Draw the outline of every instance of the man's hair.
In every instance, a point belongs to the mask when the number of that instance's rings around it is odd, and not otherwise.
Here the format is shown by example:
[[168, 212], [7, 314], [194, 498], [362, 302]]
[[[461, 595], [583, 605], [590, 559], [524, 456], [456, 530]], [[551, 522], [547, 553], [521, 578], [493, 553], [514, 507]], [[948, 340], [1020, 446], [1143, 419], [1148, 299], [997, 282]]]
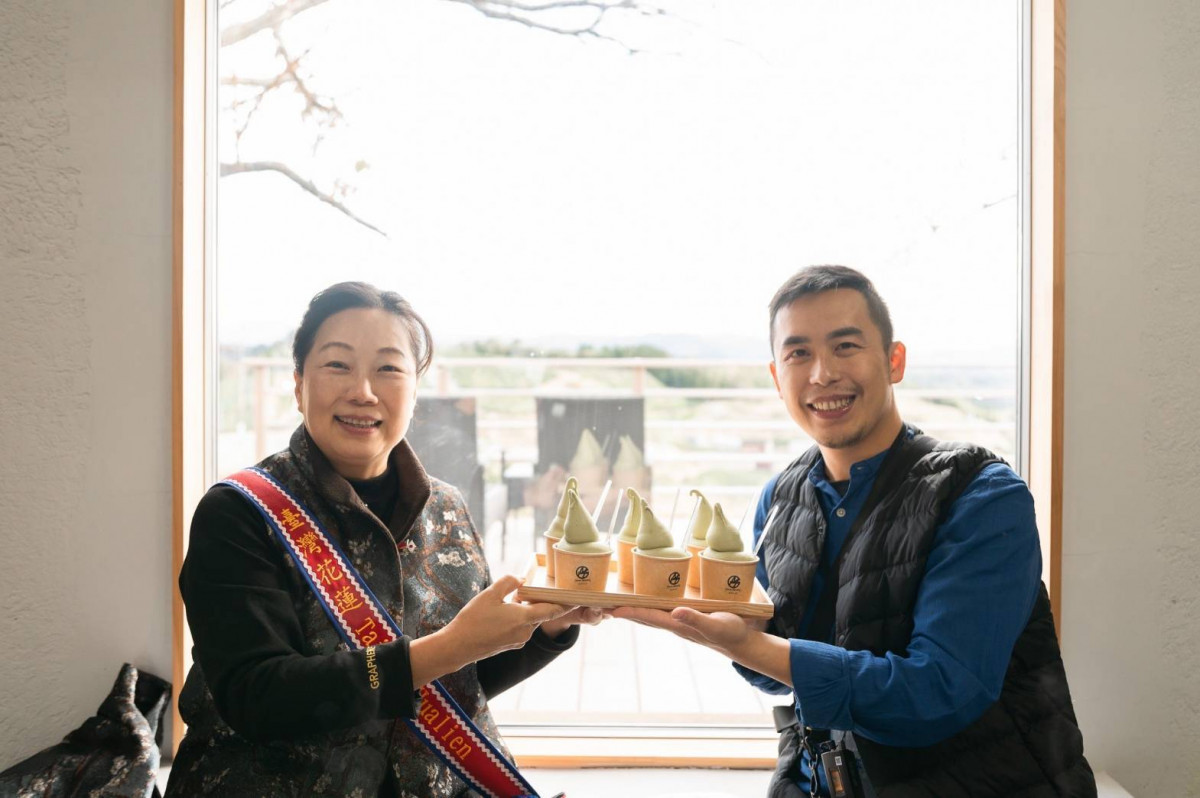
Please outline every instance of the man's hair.
[[838, 289], [852, 289], [863, 295], [872, 321], [881, 333], [885, 350], [890, 350], [893, 340], [893, 329], [888, 307], [868, 278], [856, 270], [842, 265], [815, 265], [801, 270], [790, 277], [778, 290], [770, 302], [770, 344], [774, 355], [774, 322], [779, 311], [799, 298]]
[[405, 299], [395, 292], [381, 290], [372, 285], [362, 282], [343, 282], [331, 286], [317, 293], [310, 302], [293, 340], [293, 359], [295, 371], [302, 375], [305, 361], [312, 347], [321, 324], [336, 313], [350, 309], [381, 309], [401, 319], [409, 335], [418, 376], [424, 373], [431, 363], [433, 351], [432, 339], [428, 326]]

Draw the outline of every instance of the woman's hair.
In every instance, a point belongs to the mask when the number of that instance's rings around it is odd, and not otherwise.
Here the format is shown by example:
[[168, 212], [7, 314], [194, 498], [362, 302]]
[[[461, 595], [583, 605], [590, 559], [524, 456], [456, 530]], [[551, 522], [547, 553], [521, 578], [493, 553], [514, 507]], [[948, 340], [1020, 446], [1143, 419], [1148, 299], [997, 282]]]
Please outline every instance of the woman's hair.
[[331, 286], [319, 292], [312, 298], [295, 335], [293, 343], [293, 359], [296, 372], [303, 375], [304, 362], [312, 348], [318, 330], [325, 320], [342, 311], [352, 309], [379, 309], [389, 312], [400, 319], [409, 333], [413, 356], [416, 362], [418, 376], [424, 373], [431, 363], [433, 352], [432, 338], [427, 324], [404, 298], [392, 291], [383, 291], [365, 282], [343, 282]]

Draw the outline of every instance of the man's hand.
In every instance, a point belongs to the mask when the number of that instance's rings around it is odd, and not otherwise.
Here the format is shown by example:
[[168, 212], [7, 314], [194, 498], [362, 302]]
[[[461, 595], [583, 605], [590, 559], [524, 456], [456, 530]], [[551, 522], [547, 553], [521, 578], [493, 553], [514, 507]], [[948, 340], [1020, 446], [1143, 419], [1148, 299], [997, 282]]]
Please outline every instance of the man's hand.
[[766, 621], [748, 620], [728, 612], [702, 613], [690, 608], [680, 607], [668, 612], [646, 608], [624, 607], [613, 610], [613, 617], [629, 619], [644, 625], [665, 629], [687, 639], [714, 649], [732, 658], [734, 651], [745, 645], [751, 634], [765, 630]]
[[765, 633], [767, 619], [749, 619], [727, 612], [703, 613], [687, 607], [678, 607], [669, 613], [647, 608], [624, 607], [613, 610], [613, 616], [669, 631], [685, 639], [704, 645], [745, 666], [790, 686], [792, 682], [790, 671], [790, 646], [786, 640]]

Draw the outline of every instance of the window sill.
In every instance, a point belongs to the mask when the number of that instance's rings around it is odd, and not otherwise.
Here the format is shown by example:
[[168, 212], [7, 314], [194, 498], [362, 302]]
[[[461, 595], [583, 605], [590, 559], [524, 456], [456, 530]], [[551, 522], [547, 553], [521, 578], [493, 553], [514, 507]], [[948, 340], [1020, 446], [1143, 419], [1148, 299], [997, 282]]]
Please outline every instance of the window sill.
[[503, 737], [519, 766], [532, 768], [673, 767], [748, 769], [774, 769], [777, 753], [777, 735], [760, 731], [735, 737], [706, 734], [705, 730], [607, 729], [549, 729], [545, 727], [519, 728], [502, 729]]

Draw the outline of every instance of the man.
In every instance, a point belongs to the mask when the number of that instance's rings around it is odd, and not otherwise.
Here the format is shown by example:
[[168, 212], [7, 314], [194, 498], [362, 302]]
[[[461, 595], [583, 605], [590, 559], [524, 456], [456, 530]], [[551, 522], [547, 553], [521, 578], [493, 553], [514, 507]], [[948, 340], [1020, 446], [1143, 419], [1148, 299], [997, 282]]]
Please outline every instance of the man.
[[772, 378], [791, 417], [817, 444], [766, 485], [755, 520], [755, 541], [764, 536], [759, 573], [777, 609], [769, 625], [725, 613], [704, 614], [682, 607], [669, 614], [626, 607], [613, 614], [670, 630], [726, 654], [746, 679], [768, 692], [793, 693], [795, 722], [781, 722], [780, 760], [770, 791], [771, 796], [809, 795], [813, 760], [818, 761], [819, 794], [829, 794], [819, 754], [834, 747], [856, 751], [865, 796], [1095, 796], [1094, 778], [1083, 753], [1044, 585], [1032, 498], [1020, 477], [991, 453], [973, 445], [937, 442], [902, 421], [891, 387], [905, 376], [906, 346], [894, 340], [887, 307], [865, 275], [844, 266], [816, 266], [800, 271], [781, 287], [771, 302]]

